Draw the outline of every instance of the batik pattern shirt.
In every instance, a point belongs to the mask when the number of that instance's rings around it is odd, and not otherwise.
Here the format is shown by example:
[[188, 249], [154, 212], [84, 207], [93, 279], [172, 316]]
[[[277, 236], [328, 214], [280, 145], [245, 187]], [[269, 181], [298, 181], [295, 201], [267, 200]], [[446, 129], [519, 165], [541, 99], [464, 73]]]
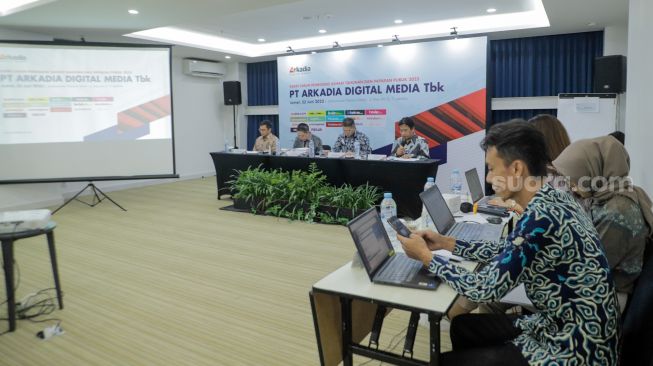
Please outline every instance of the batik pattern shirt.
[[358, 141], [360, 145], [360, 155], [367, 155], [371, 153], [372, 149], [370, 145], [369, 138], [363, 133], [357, 130], [352, 136], [348, 137], [343, 134], [339, 135], [333, 147], [334, 152], [355, 152], [355, 141]]
[[455, 291], [473, 301], [482, 303], [500, 300], [507, 292], [520, 284], [524, 284], [527, 295], [537, 310], [535, 314], [518, 318], [514, 325], [523, 332], [511, 342], [518, 347], [530, 365], [556, 365], [560, 366], [585, 365], [617, 365], [618, 321], [618, 306], [607, 260], [594, 225], [575, 200], [567, 193], [558, 191], [545, 184], [536, 194], [515, 226], [515, 230], [504, 240], [499, 242], [477, 241], [457, 241], [454, 253], [468, 259], [486, 263], [478, 272], [471, 272], [448, 263], [436, 256], [431, 262], [428, 269], [449, 284]]
[[426, 140], [420, 136], [414, 135], [405, 143], [403, 137], [400, 137], [393, 142], [391, 153], [392, 156], [396, 156], [396, 153], [399, 147], [403, 145], [405, 153], [414, 158], [429, 158], [430, 156], [429, 148], [428, 144]]
[[629, 198], [621, 195], [617, 195], [602, 204], [589, 202], [589, 214], [598, 232], [614, 277], [617, 292], [631, 293], [635, 283], [642, 270], [644, 254], [649, 230], [638, 204]]

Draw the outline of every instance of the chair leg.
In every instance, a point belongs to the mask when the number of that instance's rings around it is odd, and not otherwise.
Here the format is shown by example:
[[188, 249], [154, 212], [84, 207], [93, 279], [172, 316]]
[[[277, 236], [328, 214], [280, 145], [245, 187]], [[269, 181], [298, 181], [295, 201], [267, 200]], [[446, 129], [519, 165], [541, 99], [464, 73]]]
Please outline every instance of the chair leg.
[[60, 309], [63, 309], [63, 305], [61, 288], [60, 284], [56, 254], [55, 245], [54, 235], [53, 231], [47, 232], [47, 238], [52, 268], [55, 285], [59, 306]]

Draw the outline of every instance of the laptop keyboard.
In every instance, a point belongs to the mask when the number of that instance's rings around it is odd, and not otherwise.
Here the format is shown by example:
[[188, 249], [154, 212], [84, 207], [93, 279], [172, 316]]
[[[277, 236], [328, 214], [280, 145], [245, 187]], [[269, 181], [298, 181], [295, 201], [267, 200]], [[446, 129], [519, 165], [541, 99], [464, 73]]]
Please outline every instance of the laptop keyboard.
[[396, 283], [408, 282], [423, 266], [419, 261], [413, 260], [404, 255], [397, 254], [397, 256], [380, 272], [375, 279]]
[[499, 238], [497, 237], [493, 238], [494, 232], [488, 225], [480, 224], [456, 224], [448, 234], [449, 235], [460, 239], [464, 239], [471, 240], [476, 239], [495, 240]]

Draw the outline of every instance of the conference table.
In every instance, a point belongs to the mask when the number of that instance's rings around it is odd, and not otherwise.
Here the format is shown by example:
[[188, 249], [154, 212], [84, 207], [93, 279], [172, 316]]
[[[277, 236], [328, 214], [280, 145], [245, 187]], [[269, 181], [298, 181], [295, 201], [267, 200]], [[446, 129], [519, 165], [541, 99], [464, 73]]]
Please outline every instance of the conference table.
[[211, 156], [215, 165], [218, 200], [223, 195], [232, 193], [230, 185], [226, 183], [235, 178], [237, 171], [259, 166], [268, 170], [280, 169], [284, 171], [303, 170], [308, 170], [311, 163], [315, 163], [318, 169], [322, 171], [327, 178], [327, 182], [338, 187], [344, 184], [358, 186], [367, 184], [379, 187], [384, 192], [391, 192], [398, 208], [398, 216], [403, 217], [417, 218], [421, 216], [422, 204], [418, 194], [422, 191], [427, 178], [436, 176], [439, 161], [432, 159], [413, 161], [387, 160], [368, 160], [339, 158], [280, 156], [265, 154], [241, 154], [222, 152], [211, 152]]

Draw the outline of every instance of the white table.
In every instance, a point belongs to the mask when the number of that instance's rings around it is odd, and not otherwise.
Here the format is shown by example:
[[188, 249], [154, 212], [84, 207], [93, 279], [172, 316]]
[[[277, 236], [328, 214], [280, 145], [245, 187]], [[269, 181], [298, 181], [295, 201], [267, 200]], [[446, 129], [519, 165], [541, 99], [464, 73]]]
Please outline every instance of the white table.
[[[313, 285], [310, 295], [320, 357], [321, 365], [336, 365], [342, 360], [345, 366], [351, 365], [353, 353], [400, 365], [438, 365], [440, 345], [439, 323], [442, 317], [453, 303], [458, 295], [446, 283], [441, 283], [435, 291], [377, 284], [372, 283], [364, 269], [349, 262]], [[430, 362], [418, 361], [357, 344], [370, 332], [377, 306], [427, 314], [430, 325]], [[473, 270], [476, 264], [472, 262], [463, 262], [459, 264], [468, 269]], [[352, 324], [352, 317], [356, 319], [356, 324]]]

